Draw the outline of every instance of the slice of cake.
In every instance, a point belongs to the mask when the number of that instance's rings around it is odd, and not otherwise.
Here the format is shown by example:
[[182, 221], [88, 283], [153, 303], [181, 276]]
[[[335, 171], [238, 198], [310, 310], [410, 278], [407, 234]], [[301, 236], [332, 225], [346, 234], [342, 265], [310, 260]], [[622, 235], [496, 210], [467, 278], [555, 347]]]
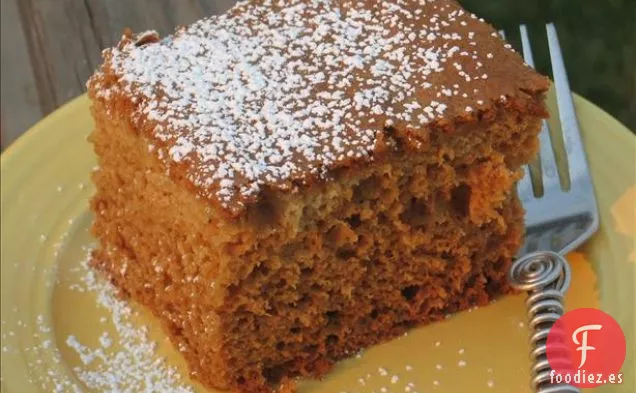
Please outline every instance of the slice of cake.
[[489, 301], [508, 291], [505, 275], [523, 237], [523, 212], [514, 190], [520, 167], [536, 153], [548, 80], [534, 72], [489, 26], [451, 0], [389, 1], [334, 1], [286, 0], [241, 2], [225, 14], [200, 21], [163, 39], [152, 33], [126, 33], [117, 47], [104, 51], [104, 64], [88, 83], [96, 127], [91, 137], [100, 165], [93, 177], [97, 190], [91, 205], [95, 214], [94, 233], [101, 242], [92, 262], [127, 296], [151, 309], [188, 362], [194, 377], [210, 387], [245, 393], [269, 392], [282, 382], [298, 376], [320, 377], [337, 361], [364, 348], [404, 333], [407, 329]]

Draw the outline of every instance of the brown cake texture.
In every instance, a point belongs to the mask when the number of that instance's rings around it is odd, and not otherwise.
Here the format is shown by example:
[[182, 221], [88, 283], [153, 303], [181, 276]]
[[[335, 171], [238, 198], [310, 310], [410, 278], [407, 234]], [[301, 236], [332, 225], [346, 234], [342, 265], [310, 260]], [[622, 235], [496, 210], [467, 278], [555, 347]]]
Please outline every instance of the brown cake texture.
[[193, 376], [210, 388], [245, 393], [270, 392], [298, 377], [321, 377], [338, 360], [453, 313], [487, 303], [509, 291], [505, 276], [523, 238], [523, 211], [514, 189], [522, 166], [536, 154], [548, 80], [531, 70], [489, 25], [450, 0], [387, 1], [243, 1], [223, 15], [207, 18], [162, 39], [154, 32], [124, 34], [117, 47], [104, 51], [104, 63], [88, 83], [96, 126], [90, 138], [100, 164], [92, 176], [97, 189], [90, 205], [95, 214], [93, 232], [100, 242], [92, 263], [126, 296], [152, 310], [187, 361]]

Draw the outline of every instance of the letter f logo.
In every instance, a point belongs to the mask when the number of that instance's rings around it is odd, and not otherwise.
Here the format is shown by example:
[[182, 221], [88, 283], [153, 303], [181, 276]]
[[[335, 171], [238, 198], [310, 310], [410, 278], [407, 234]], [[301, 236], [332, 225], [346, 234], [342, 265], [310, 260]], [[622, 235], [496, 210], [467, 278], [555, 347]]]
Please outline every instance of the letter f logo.
[[[598, 324], [596, 325], [588, 325], [582, 326], [575, 330], [572, 335], [572, 339], [575, 344], [580, 345], [577, 349], [577, 351], [581, 351], [581, 362], [578, 367], [579, 369], [585, 364], [588, 350], [595, 350], [596, 348], [592, 346], [587, 346], [588, 340], [588, 331], [593, 330], [602, 330], [602, 325]], [[582, 342], [579, 342], [577, 335], [582, 332]]]

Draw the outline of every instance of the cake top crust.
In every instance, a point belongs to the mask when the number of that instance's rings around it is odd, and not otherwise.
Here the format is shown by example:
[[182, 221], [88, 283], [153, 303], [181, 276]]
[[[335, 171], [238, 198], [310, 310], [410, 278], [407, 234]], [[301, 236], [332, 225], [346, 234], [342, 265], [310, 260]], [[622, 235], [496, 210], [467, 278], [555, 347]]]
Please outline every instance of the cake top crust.
[[93, 99], [127, 100], [133, 124], [150, 140], [150, 147], [173, 171], [178, 169], [197, 192], [236, 216], [266, 188], [293, 190], [312, 179], [325, 178], [335, 168], [373, 160], [382, 134], [387, 127], [403, 129], [421, 130], [436, 123], [474, 116], [500, 101], [523, 94], [532, 94], [547, 90], [547, 80], [528, 67], [493, 28], [451, 0], [350, 1], [336, 0], [241, 1], [226, 13], [201, 20], [162, 39], [155, 33], [125, 34], [118, 46], [104, 51], [104, 64], [87, 83]]

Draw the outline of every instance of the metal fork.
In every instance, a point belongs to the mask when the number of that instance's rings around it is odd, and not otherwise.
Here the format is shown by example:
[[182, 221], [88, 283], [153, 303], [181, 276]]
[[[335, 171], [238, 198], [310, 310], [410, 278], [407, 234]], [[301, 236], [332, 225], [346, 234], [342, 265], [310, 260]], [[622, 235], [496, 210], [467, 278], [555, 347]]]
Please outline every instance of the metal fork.
[[[532, 364], [531, 387], [535, 393], [553, 393], [580, 392], [577, 388], [569, 385], [552, 383], [550, 375], [551, 368], [546, 356], [546, 344], [548, 333], [558, 318], [564, 314], [563, 300], [570, 283], [570, 267], [564, 255], [581, 245], [597, 231], [599, 226], [599, 217], [593, 185], [579, 129], [572, 97], [556, 31], [554, 24], [547, 24], [546, 28], [563, 141], [567, 165], [564, 175], [569, 179], [569, 188], [562, 187], [548, 124], [544, 119], [540, 135], [540, 145], [539, 160], [541, 172], [534, 182], [543, 186], [542, 196], [534, 190], [530, 168], [526, 165], [524, 176], [516, 187], [526, 213], [525, 219], [526, 233], [525, 242], [509, 272], [509, 280], [515, 288], [529, 292], [526, 304], [532, 334], [530, 339]], [[529, 66], [535, 67], [526, 25], [520, 25], [520, 31], [524, 60]], [[564, 356], [563, 360], [567, 366], [567, 360]]]

